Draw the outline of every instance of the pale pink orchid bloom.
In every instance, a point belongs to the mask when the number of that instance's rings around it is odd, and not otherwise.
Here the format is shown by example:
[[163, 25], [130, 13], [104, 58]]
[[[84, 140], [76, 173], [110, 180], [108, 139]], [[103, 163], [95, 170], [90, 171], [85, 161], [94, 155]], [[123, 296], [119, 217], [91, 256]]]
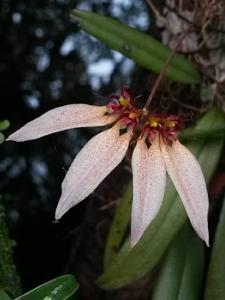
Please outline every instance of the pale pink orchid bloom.
[[133, 182], [133, 198], [131, 222], [131, 246], [135, 246], [148, 226], [158, 213], [163, 200], [166, 182], [166, 172], [169, 174], [176, 188], [194, 228], [200, 237], [208, 244], [208, 223], [207, 219], [208, 209], [208, 198], [206, 184], [198, 162], [188, 149], [183, 146], [177, 139], [176, 133], [179, 128], [179, 122], [176, 116], [149, 115], [146, 119], [146, 114], [141, 109], [137, 109], [131, 102], [131, 98], [127, 89], [123, 89], [119, 97], [114, 96], [112, 101], [106, 106], [96, 106], [84, 104], [76, 104], [63, 106], [49, 111], [38, 118], [28, 123], [16, 132], [9, 136], [7, 140], [18, 141], [16, 142], [31, 140], [63, 130], [72, 128], [113, 125], [112, 127], [94, 136], [83, 148], [78, 154], [69, 169], [62, 183], [62, 193], [55, 214], [56, 220], [60, 219], [68, 210], [91, 194], [104, 179], [123, 159], [126, 153], [134, 131], [139, 128], [140, 136], [135, 146], [132, 158]]
[[131, 222], [131, 243], [133, 247], [137, 243], [148, 226], [158, 213], [162, 203], [165, 190], [166, 180], [166, 170], [169, 175], [182, 201], [192, 225], [199, 236], [209, 245], [208, 220], [207, 221], [208, 209], [208, 195], [205, 181], [199, 164], [197, 160], [190, 151], [179, 142], [178, 139], [174, 140], [171, 145], [167, 145], [162, 138], [156, 137], [149, 149], [143, 139], [138, 140], [132, 156], [133, 182], [133, 202]]
[[[126, 130], [128, 131], [120, 135], [121, 124], [119, 120], [113, 127], [102, 132], [93, 137], [83, 148], [78, 154], [69, 169], [62, 183], [62, 193], [56, 211], [55, 216], [56, 220], [60, 219], [69, 209], [87, 197], [122, 160], [126, 154], [132, 134], [132, 129]], [[20, 142], [21, 141], [33, 140], [46, 135], [67, 129], [89, 126], [104, 126], [112, 123], [117, 119], [117, 115], [107, 115], [107, 106], [101, 107], [83, 104], [75, 104], [60, 107], [49, 111], [38, 118], [28, 123], [20, 129], [8, 137], [8, 140]]]

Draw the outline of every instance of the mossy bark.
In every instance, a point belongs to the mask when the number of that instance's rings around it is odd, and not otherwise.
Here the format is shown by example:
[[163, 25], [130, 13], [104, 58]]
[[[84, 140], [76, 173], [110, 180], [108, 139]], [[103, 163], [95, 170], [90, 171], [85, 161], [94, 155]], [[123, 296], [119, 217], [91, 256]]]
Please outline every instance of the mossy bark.
[[5, 214], [4, 209], [2, 205], [0, 205], [0, 288], [13, 297], [17, 296], [21, 294], [21, 290], [20, 279], [17, 273], [16, 268], [13, 261], [13, 247], [15, 244], [15, 242], [9, 238], [9, 234], [7, 226], [5, 220]]

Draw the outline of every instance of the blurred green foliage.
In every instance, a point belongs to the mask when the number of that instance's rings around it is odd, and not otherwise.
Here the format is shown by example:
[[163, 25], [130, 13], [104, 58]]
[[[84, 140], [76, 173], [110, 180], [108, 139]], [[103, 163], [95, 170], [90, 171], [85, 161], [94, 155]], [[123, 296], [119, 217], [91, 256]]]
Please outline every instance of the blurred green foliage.
[[2, 290], [0, 288], [0, 299], [3, 300], [11, 300], [11, 298], [7, 295], [9, 294], [7, 294]]
[[7, 120], [4, 120], [0, 121], [0, 143], [0, 144], [4, 142], [5, 138], [3, 133], [1, 131], [3, 131], [9, 128], [10, 124], [11, 123]]
[[210, 261], [207, 278], [205, 288], [205, 295], [204, 300], [225, 300], [225, 257], [224, 253], [225, 249], [225, 197], [223, 201], [223, 206], [220, 214], [219, 221], [216, 231], [214, 243], [212, 247], [212, 251]]
[[197, 300], [201, 299], [201, 294], [204, 275], [204, 249], [203, 242], [197, 237], [190, 224], [186, 224], [179, 233], [173, 243], [172, 243], [164, 260], [159, 275], [153, 294], [152, 300]]

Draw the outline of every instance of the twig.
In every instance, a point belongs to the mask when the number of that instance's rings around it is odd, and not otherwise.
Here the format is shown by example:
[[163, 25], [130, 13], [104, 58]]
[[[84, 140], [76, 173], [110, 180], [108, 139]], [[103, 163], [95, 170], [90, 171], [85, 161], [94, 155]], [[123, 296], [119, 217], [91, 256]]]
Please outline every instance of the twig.
[[[150, 94], [146, 102], [144, 109], [147, 111], [148, 111], [150, 105], [154, 97], [160, 83], [163, 78], [164, 77], [168, 67], [172, 59], [176, 53], [181, 44], [186, 36], [190, 30], [192, 26], [191, 24], [189, 27], [183, 34], [179, 40], [176, 46], [168, 57], [166, 61], [161, 70], [161, 71], [154, 84]], [[146, 0], [148, 1], [150, 0]]]

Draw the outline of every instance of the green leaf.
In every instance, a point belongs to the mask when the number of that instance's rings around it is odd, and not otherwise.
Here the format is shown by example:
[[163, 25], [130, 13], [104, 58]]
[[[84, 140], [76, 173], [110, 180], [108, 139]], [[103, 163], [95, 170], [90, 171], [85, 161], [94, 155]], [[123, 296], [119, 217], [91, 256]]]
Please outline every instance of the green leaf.
[[11, 300], [11, 298], [2, 290], [0, 290], [0, 300]]
[[175, 240], [172, 244], [166, 256], [161, 270], [159, 276], [153, 295], [152, 300], [160, 300], [164, 299], [169, 300], [199, 300], [201, 292], [204, 275], [204, 251], [203, 244], [197, 237], [191, 228], [189, 224], [186, 224], [184, 228], [179, 233]]
[[[99, 39], [109, 47], [114, 49], [120, 52], [126, 56], [132, 59], [140, 65], [159, 74], [167, 59], [171, 54], [172, 50], [165, 46], [160, 42], [152, 37], [126, 25], [114, 19], [96, 14], [96, 13], [74, 10], [72, 14], [80, 23], [81, 27], [83, 30]], [[166, 74], [169, 78], [182, 83], [189, 84], [200, 82], [200, 77], [193, 65], [186, 60], [183, 56], [176, 54], [172, 59], [166, 71]]]
[[[138, 244], [131, 250], [129, 240], [125, 242], [122, 248], [98, 280], [98, 284], [105, 289], [113, 289], [125, 286], [140, 278], [153, 269], [160, 260], [170, 244], [184, 224], [187, 218], [186, 213], [174, 187], [169, 180], [164, 198], [163, 204], [158, 215], [148, 228]], [[224, 142], [224, 140], [206, 140], [202, 139], [196, 142], [191, 142], [186, 145], [198, 159], [201, 166], [207, 182], [209, 182], [213, 174], [219, 160]], [[201, 119], [195, 129], [208, 128], [215, 128], [223, 126], [225, 123], [225, 118], [223, 113], [217, 109], [213, 109]], [[129, 212], [130, 208], [126, 210]]]
[[203, 138], [213, 138], [224, 137], [225, 135], [225, 126], [222, 126], [224, 127], [201, 129], [189, 128], [184, 130], [184, 131], [179, 134], [179, 139], [184, 140], [196, 139]]
[[78, 289], [79, 286], [75, 279], [72, 275], [63, 275], [52, 280], [39, 286], [23, 295], [15, 299], [16, 300], [41, 300], [39, 299], [46, 300], [57, 300], [76, 299], [75, 297], [75, 293]]
[[219, 222], [217, 227], [216, 232], [215, 238], [212, 251], [210, 263], [207, 277], [205, 289], [205, 295], [204, 300], [225, 300], [225, 258], [224, 254], [225, 244], [225, 199], [224, 197], [223, 205], [220, 216]]
[[120, 202], [118, 206], [116, 215], [115, 216], [108, 235], [105, 251], [104, 260], [104, 267], [106, 268], [110, 263], [115, 256], [118, 251], [125, 234], [130, 221], [131, 206], [132, 196], [132, 188], [131, 184], [129, 184], [124, 194], [123, 198]]

